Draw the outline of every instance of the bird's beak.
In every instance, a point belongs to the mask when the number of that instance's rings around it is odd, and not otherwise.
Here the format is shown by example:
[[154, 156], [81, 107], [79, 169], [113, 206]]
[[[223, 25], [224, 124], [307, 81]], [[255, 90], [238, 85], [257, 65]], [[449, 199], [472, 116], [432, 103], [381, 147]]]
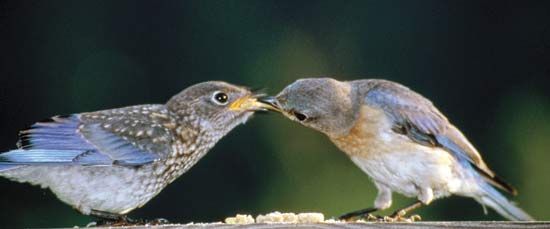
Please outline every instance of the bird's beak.
[[282, 113], [283, 111], [277, 99], [273, 96], [262, 96], [258, 98], [258, 102], [263, 103], [267, 110], [270, 110]]
[[263, 97], [265, 97], [265, 95], [261, 94], [255, 94], [251, 95], [247, 95], [240, 98], [236, 100], [232, 103], [229, 105], [229, 109], [235, 111], [259, 111], [274, 110], [278, 110], [278, 108], [271, 104], [263, 101]]

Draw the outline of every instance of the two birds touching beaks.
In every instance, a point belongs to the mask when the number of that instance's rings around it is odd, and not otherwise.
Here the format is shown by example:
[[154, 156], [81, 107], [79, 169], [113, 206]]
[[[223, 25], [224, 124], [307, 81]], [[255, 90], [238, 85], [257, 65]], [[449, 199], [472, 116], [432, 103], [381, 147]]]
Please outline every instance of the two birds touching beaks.
[[248, 88], [217, 81], [204, 82], [189, 87], [173, 97], [165, 104], [139, 105], [115, 109], [53, 117], [21, 131], [17, 149], [0, 154], [0, 176], [19, 182], [25, 182], [51, 189], [56, 196], [82, 213], [112, 220], [122, 219], [131, 211], [144, 205], [165, 187], [188, 170], [199, 160], [224, 136], [238, 125], [247, 121], [256, 111], [271, 110], [303, 125], [323, 133], [363, 171], [372, 179], [378, 191], [373, 207], [345, 214], [340, 218], [347, 219], [366, 216], [372, 212], [389, 208], [392, 204], [392, 192], [418, 200], [411, 205], [396, 211], [391, 217], [398, 218], [418, 207], [430, 204], [433, 200], [453, 195], [471, 197], [484, 206], [488, 206], [509, 220], [534, 220], [529, 215], [506, 198], [499, 190], [515, 195], [517, 190], [500, 178], [486, 165], [478, 151], [456, 127], [427, 99], [406, 87], [391, 81], [374, 79], [343, 81], [327, 78], [308, 78], [298, 80], [285, 88], [276, 96], [266, 96], [252, 93]]

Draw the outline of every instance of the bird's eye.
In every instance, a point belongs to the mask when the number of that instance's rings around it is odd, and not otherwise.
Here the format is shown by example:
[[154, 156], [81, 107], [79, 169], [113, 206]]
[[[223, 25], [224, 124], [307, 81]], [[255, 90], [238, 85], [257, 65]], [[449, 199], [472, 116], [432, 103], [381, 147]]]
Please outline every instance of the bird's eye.
[[294, 115], [298, 121], [303, 121], [307, 119], [308, 117], [305, 115], [301, 113], [297, 112], [293, 112]]
[[228, 102], [229, 98], [227, 94], [222, 92], [215, 92], [213, 95], [212, 100], [216, 103], [220, 105], [226, 105]]

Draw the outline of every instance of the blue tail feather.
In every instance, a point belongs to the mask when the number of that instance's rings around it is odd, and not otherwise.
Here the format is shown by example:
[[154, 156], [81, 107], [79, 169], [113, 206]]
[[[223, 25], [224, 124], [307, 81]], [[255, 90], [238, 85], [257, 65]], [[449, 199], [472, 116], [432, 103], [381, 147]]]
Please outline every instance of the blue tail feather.
[[478, 191], [474, 194], [475, 193], [470, 193], [474, 199], [484, 206], [488, 206], [494, 210], [499, 214], [509, 220], [516, 221], [535, 221], [532, 217], [514, 203], [509, 200], [486, 180], [486, 179], [473, 168], [470, 162], [462, 158], [462, 160], [459, 160], [466, 170], [474, 171], [475, 180], [477, 179], [476, 183], [478, 184]]
[[534, 220], [530, 215], [510, 201], [502, 194], [494, 188], [487, 183], [484, 183], [481, 188], [484, 193], [483, 193], [481, 197], [478, 197], [478, 201], [485, 205], [489, 206], [501, 215], [506, 218], [510, 220], [519, 221], [532, 221]]
[[74, 158], [83, 153], [83, 151], [75, 150], [13, 150], [8, 152], [0, 154], [0, 164], [15, 165], [35, 164], [42, 163], [72, 163]]

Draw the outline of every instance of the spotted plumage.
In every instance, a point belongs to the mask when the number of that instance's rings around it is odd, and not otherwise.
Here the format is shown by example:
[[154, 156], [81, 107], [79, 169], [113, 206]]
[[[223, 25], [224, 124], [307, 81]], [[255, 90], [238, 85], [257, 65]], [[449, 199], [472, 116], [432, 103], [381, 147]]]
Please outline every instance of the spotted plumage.
[[171, 99], [165, 104], [140, 105], [108, 110], [53, 117], [35, 124], [29, 128], [20, 132], [20, 139], [17, 144], [18, 149], [0, 154], [0, 176], [16, 181], [29, 183], [51, 189], [58, 198], [85, 214], [90, 214], [105, 217], [118, 217], [144, 205], [167, 185], [187, 171], [214, 146], [216, 142], [239, 124], [250, 118], [254, 111], [264, 109], [265, 104], [256, 102], [256, 97], [248, 89], [221, 82], [206, 82], [189, 87]]

